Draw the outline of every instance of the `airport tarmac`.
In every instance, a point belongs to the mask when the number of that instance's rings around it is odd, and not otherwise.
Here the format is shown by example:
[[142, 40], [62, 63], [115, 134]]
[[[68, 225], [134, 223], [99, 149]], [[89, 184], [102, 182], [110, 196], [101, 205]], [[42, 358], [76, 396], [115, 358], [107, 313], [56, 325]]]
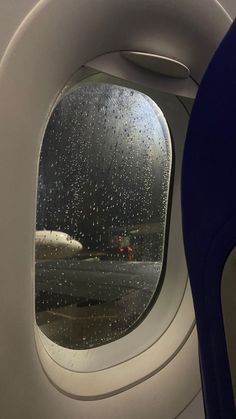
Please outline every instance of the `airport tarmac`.
[[81, 260], [72, 259], [40, 261], [36, 263], [36, 320], [40, 328], [45, 335], [59, 345], [73, 349], [86, 349], [104, 344], [123, 336], [129, 330], [134, 327], [147, 308], [156, 290], [160, 277], [161, 264], [157, 262], [134, 262], [119, 260], [114, 261], [102, 260], [95, 258]]

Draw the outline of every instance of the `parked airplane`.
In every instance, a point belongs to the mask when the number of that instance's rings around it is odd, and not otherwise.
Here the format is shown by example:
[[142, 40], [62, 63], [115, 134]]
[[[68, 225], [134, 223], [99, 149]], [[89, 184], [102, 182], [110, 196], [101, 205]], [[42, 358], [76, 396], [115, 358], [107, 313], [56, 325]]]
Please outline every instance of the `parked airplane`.
[[35, 236], [35, 256], [37, 260], [41, 260], [46, 259], [50, 260], [53, 259], [58, 259], [76, 256], [81, 252], [83, 248], [82, 244], [78, 241], [73, 239], [67, 234], [63, 232], [59, 231], [51, 231], [44, 230], [40, 231], [36, 231]]

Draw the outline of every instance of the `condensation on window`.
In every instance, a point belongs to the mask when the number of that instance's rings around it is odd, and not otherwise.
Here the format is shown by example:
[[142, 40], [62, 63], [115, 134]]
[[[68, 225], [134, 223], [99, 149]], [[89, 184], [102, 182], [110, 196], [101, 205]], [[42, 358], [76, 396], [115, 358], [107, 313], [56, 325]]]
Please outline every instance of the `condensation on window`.
[[144, 316], [154, 297], [162, 270], [171, 164], [171, 145], [170, 136], [164, 116], [155, 102], [143, 93], [122, 86], [89, 83], [78, 85], [63, 97], [52, 113], [46, 129], [41, 150], [39, 166], [35, 244], [36, 263], [35, 272], [36, 304], [36, 321], [42, 332], [55, 343], [69, 349], [87, 349], [105, 344], [120, 338], [133, 329]]

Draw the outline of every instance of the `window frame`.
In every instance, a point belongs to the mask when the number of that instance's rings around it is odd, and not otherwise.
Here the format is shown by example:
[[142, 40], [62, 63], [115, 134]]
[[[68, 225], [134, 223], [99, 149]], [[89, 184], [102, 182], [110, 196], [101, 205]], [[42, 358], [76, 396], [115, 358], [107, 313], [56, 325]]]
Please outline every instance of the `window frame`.
[[[166, 235], [165, 252], [162, 271], [161, 286], [156, 295], [154, 303], [146, 316], [135, 329], [119, 339], [104, 345], [86, 350], [74, 350], [63, 348], [49, 340], [36, 326], [37, 331], [36, 336], [38, 347], [46, 349], [44, 353], [44, 362], [48, 362], [47, 356], [55, 361], [61, 373], [65, 370], [76, 376], [78, 381], [85, 374], [98, 374], [102, 371], [110, 371], [123, 365], [127, 367], [131, 360], [146, 354], [154, 348], [161, 348], [160, 342], [167, 334], [178, 317], [180, 307], [185, 301], [188, 306], [188, 311], [192, 309], [189, 304], [188, 278], [183, 245], [169, 240], [173, 227], [176, 235], [182, 239], [180, 193], [179, 186], [183, 148], [188, 121], [189, 113], [187, 109], [189, 98], [186, 105], [182, 103], [182, 99], [173, 95], [156, 91], [129, 81], [119, 80], [120, 84], [140, 91], [147, 95], [156, 102], [163, 112], [165, 116], [172, 134], [172, 150], [175, 150], [175, 172], [172, 165], [171, 187], [173, 192], [169, 191], [169, 197], [172, 196], [168, 203], [166, 232], [171, 233]], [[89, 77], [99, 74], [96, 70], [82, 68], [71, 80], [59, 95], [54, 108], [64, 95], [79, 82], [87, 82]], [[172, 125], [173, 117], [168, 117], [178, 106], [181, 111], [179, 122], [185, 126], [181, 128], [182, 132], [181, 138], [176, 137], [176, 127]], [[105, 77], [106, 83], [118, 84], [117, 78], [99, 72], [102, 81]], [[188, 330], [192, 332], [194, 325], [194, 314], [191, 314], [186, 322], [188, 326]], [[173, 263], [178, 259], [179, 266], [174, 280]], [[100, 395], [102, 389], [99, 384], [97, 391]], [[157, 325], [156, 318], [160, 318], [160, 324]], [[184, 326], [182, 330], [186, 338], [186, 331]], [[130, 383], [124, 385], [130, 385], [133, 380], [130, 376]], [[79, 391], [78, 396], [84, 397], [81, 392]], [[183, 276], [183, 271], [187, 273]]]

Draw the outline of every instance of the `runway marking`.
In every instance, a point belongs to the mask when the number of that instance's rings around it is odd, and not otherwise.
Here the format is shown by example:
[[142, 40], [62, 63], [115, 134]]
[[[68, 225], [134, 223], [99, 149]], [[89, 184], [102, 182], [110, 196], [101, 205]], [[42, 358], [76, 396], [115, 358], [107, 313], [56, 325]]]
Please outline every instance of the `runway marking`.
[[[54, 316], [65, 318], [71, 320], [76, 320], [91, 319], [91, 316], [76, 317], [62, 313], [60, 313], [49, 311], [47, 309], [46, 313], [47, 313]], [[93, 316], [94, 320], [99, 319], [109, 318], [109, 319], [113, 318], [117, 318], [117, 316], [115, 315], [109, 315], [97, 316], [95, 315]]]

